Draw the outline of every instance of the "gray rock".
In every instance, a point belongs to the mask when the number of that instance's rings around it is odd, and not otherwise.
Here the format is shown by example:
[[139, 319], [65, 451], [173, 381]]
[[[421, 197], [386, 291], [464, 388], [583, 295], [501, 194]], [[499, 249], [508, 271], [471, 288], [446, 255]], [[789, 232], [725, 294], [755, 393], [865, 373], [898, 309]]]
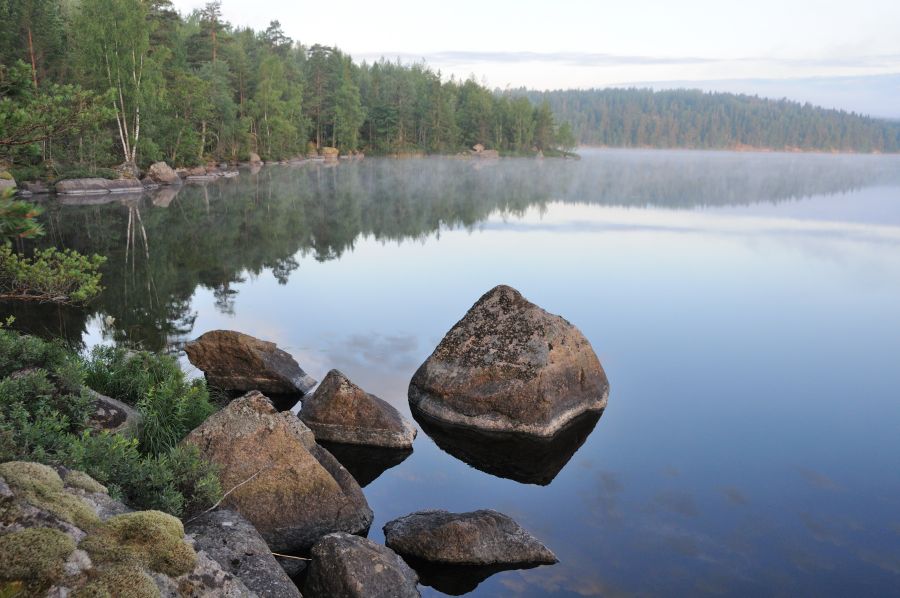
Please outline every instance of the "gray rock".
[[315, 385], [315, 380], [303, 371], [293, 358], [274, 344], [236, 331], [216, 330], [205, 333], [197, 339], [185, 345], [185, 350], [191, 363], [204, 372], [209, 383], [222, 389], [242, 392], [257, 390], [264, 393], [281, 394], [305, 394]]
[[248, 160], [251, 165], [260, 165], [263, 163], [261, 157], [257, 154], [253, 152], [250, 152], [249, 155], [249, 160]]
[[417, 588], [418, 576], [398, 555], [388, 548], [364, 538], [344, 533], [334, 533], [323, 537], [313, 548], [308, 577], [304, 589], [307, 598], [418, 598], [420, 594]]
[[10, 189], [16, 189], [17, 185], [15, 180], [9, 172], [4, 171], [0, 171], [0, 196], [2, 196], [4, 192]]
[[317, 440], [322, 441], [393, 448], [410, 448], [417, 431], [395, 408], [385, 401], [364, 391], [353, 383], [340, 371], [332, 369], [312, 395], [304, 399], [299, 417], [314, 433]]
[[94, 398], [93, 411], [89, 417], [87, 424], [94, 431], [106, 431], [113, 433], [136, 434], [141, 422], [141, 415], [137, 410], [122, 402], [87, 388], [86, 391]]
[[590, 344], [580, 331], [561, 317], [550, 314], [527, 300], [515, 289], [502, 285], [486, 293], [446, 335], [436, 349], [414, 374], [409, 387], [409, 400], [412, 408], [437, 421], [477, 429], [551, 436], [576, 417], [588, 411], [600, 411], [606, 408], [609, 386], [605, 373]]
[[413, 513], [389, 522], [383, 527], [386, 545], [398, 553], [433, 563], [464, 565], [523, 565], [552, 564], [559, 561], [551, 551], [508, 516], [493, 510], [483, 510], [458, 514], [440, 510], [429, 510]]
[[147, 178], [158, 184], [170, 185], [174, 184], [176, 185], [181, 184], [181, 179], [177, 173], [169, 165], [164, 162], [156, 162], [150, 166], [147, 172]]
[[142, 182], [136, 179], [122, 179], [110, 180], [99, 178], [86, 178], [84, 179], [70, 179], [57, 182], [55, 186], [56, 192], [60, 194], [83, 195], [116, 193], [142, 191], [143, 187]]
[[251, 590], [262, 596], [277, 598], [300, 598], [300, 593], [283, 569], [278, 563], [260, 534], [249, 522], [236, 512], [225, 509], [203, 514], [187, 523], [185, 527], [186, 534], [193, 539], [196, 550], [202, 550], [220, 565], [222, 569], [238, 578]]
[[307, 551], [321, 536], [338, 531], [360, 533], [366, 531], [372, 522], [373, 514], [357, 482], [327, 451], [316, 444], [314, 434], [291, 412], [278, 412], [267, 397], [254, 391], [230, 403], [190, 433], [183, 442], [197, 446], [204, 457], [219, 467], [222, 488], [235, 489], [223, 500], [223, 506], [236, 510], [253, 524], [273, 551], [291, 553]]
[[[5, 582], [21, 582], [24, 588], [23, 595], [70, 596], [77, 590], [85, 595], [110, 595], [125, 590], [118, 585], [123, 578], [136, 585], [130, 589], [137, 595], [186, 596], [201, 598], [226, 597], [232, 598], [257, 596], [238, 579], [226, 572], [203, 552], [196, 552], [179, 519], [157, 511], [132, 511], [108, 496], [104, 487], [82, 472], [61, 469], [62, 475], [48, 466], [26, 462], [0, 463], [0, 495], [4, 515], [0, 522], [0, 578]], [[36, 556], [44, 562], [39, 578], [24, 572], [18, 579], [15, 570], [5, 568], [9, 557], [7, 552], [28, 536], [47, 548], [46, 554]], [[108, 545], [116, 546], [122, 552], [109, 552]]]

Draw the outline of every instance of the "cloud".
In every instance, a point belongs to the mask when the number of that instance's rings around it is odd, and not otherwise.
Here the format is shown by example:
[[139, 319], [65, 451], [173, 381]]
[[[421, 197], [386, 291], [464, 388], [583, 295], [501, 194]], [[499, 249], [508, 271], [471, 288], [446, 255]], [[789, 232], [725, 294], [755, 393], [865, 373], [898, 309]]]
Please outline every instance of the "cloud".
[[796, 58], [753, 56], [730, 58], [721, 58], [694, 56], [664, 56], [562, 51], [554, 52], [512, 51], [445, 50], [425, 53], [403, 52], [365, 52], [353, 54], [355, 59], [370, 61], [377, 61], [382, 58], [404, 62], [424, 62], [433, 65], [518, 64], [545, 64], [591, 68], [602, 67], [667, 66], [729, 64], [755, 64], [776, 67], [841, 69], [852, 68], [871, 69], [900, 68], [900, 54], [854, 55], [839, 55], [808, 58]]
[[544, 52], [522, 51], [466, 51], [448, 50], [418, 54], [409, 52], [355, 53], [354, 58], [371, 61], [377, 61], [383, 57], [389, 60], [399, 60], [403, 62], [413, 62], [424, 61], [433, 65], [495, 63], [507, 64], [522, 63], [545, 63], [587, 67], [679, 65], [717, 63], [721, 59], [685, 56], [679, 57], [644, 56], [586, 52]]

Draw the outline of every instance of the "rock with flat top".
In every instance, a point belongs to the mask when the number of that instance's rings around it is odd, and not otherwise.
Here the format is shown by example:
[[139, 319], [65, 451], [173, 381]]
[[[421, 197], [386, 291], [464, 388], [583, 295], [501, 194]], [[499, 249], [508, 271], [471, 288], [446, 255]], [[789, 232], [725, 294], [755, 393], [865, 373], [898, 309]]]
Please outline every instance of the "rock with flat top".
[[340, 370], [332, 369], [312, 395], [304, 399], [299, 417], [314, 433], [319, 441], [393, 448], [411, 448], [417, 430], [390, 404], [374, 395], [367, 393], [352, 382]]
[[493, 510], [482, 510], [465, 513], [452, 513], [442, 510], [427, 510], [413, 513], [389, 522], [384, 526], [385, 544], [399, 554], [434, 563], [487, 566], [498, 565], [504, 566], [550, 564], [558, 562], [556, 556], [543, 544], [506, 515]]
[[269, 394], [306, 394], [317, 382], [302, 370], [290, 354], [278, 348], [275, 343], [264, 341], [240, 332], [224, 330], [213, 330], [184, 345], [190, 363], [203, 371], [210, 385], [226, 390], [241, 392], [255, 390]]
[[414, 374], [409, 387], [409, 401], [413, 410], [440, 422], [483, 430], [552, 436], [574, 418], [588, 411], [599, 412], [606, 407], [609, 389], [606, 375], [589, 342], [578, 329], [561, 317], [547, 312], [527, 300], [517, 290], [501, 284], [485, 294], [446, 335], [431, 355]]

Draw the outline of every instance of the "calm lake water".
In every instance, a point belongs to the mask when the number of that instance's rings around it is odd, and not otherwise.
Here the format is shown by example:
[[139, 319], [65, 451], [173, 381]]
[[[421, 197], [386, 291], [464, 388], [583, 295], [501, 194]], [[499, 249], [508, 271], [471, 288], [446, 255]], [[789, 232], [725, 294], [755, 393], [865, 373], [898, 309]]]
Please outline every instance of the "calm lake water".
[[230, 180], [99, 205], [47, 204], [47, 241], [107, 255], [103, 297], [88, 311], [17, 309], [18, 326], [84, 343], [114, 342], [175, 351], [182, 342], [216, 328], [235, 329], [279, 343], [319, 380], [334, 366], [408, 415], [406, 392], [412, 373], [481, 293], [500, 283], [512, 285], [537, 304], [577, 325], [596, 349], [611, 382], [610, 405], [594, 428], [589, 424], [557, 447], [493, 447], [435, 434], [445, 451], [420, 430], [412, 456], [382, 473], [367, 470], [365, 493], [377, 517], [369, 537], [382, 542], [381, 526], [390, 519], [427, 507], [463, 511], [489, 507], [510, 514], [547, 544], [561, 559], [557, 566], [498, 573], [479, 583], [473, 596], [753, 595], [880, 596], [900, 594], [900, 157], [640, 151], [586, 151], [581, 161], [513, 160], [485, 163], [445, 159], [387, 160], [268, 168]]

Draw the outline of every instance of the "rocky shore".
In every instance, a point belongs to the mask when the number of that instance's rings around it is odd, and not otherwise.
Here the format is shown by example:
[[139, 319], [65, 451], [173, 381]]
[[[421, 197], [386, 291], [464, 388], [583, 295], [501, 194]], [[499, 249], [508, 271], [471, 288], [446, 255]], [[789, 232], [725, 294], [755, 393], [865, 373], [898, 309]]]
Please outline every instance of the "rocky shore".
[[[83, 473], [24, 461], [0, 464], [0, 595], [91, 596], [118, 595], [143, 596], [255, 596], [308, 597], [418, 597], [420, 583], [454, 594], [466, 592], [497, 571], [556, 564], [556, 555], [509, 516], [488, 508], [466, 513], [423, 509], [384, 524], [384, 545], [365, 539], [374, 516], [360, 487], [410, 454], [417, 428], [390, 404], [360, 388], [339, 370], [331, 370], [319, 386], [289, 354], [273, 344], [235, 331], [210, 331], [186, 346], [187, 358], [205, 374], [209, 383], [236, 396], [187, 435], [180, 444], [194, 448], [217, 468], [225, 495], [213, 507], [184, 521], [156, 511], [134, 511], [109, 496], [107, 489]], [[540, 466], [538, 476], [555, 475], [596, 422], [557, 442], [552, 434], [577, 414], [598, 413], [607, 405], [608, 385], [602, 367], [584, 337], [569, 323], [538, 308], [509, 287], [499, 286], [485, 294], [448, 334], [412, 379], [409, 395], [412, 410], [428, 411], [430, 427], [450, 424], [471, 434], [452, 434], [462, 454], [478, 453], [479, 433], [514, 434], [521, 441], [562, 444], [568, 455]], [[141, 423], [127, 405], [94, 392], [95, 429], [128, 436]], [[357, 457], [386, 451], [401, 456], [385, 458], [381, 469], [350, 464]], [[262, 389], [282, 398], [281, 409]]]

